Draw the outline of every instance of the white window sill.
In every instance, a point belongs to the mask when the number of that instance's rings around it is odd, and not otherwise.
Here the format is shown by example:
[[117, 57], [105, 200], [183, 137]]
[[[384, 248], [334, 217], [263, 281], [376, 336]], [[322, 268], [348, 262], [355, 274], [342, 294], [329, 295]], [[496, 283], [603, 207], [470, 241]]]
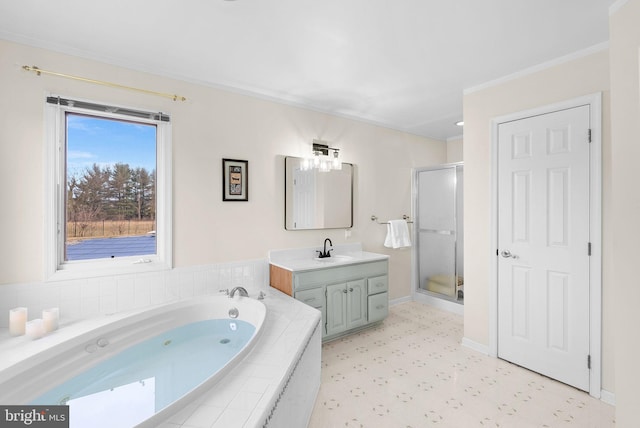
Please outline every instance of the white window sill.
[[48, 276], [46, 282], [52, 282], [100, 277], [154, 272], [170, 270], [171, 266], [167, 263], [158, 260], [156, 256], [146, 257], [137, 256], [110, 260], [102, 260], [99, 262], [92, 261], [88, 262], [78, 262], [66, 264], [60, 269]]

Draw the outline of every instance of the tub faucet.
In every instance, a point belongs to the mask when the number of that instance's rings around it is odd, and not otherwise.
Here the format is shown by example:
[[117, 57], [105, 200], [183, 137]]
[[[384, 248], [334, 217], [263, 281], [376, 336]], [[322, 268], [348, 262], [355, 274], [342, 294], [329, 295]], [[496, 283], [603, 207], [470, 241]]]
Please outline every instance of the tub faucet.
[[238, 286], [239, 287], [234, 287], [229, 293], [229, 297], [232, 298], [233, 298], [236, 292], [239, 292], [240, 296], [248, 297], [249, 296], [247, 291], [245, 288]]
[[327, 250], [327, 241], [328, 241], [330, 246], [332, 246], [332, 243], [330, 239], [328, 238], [326, 238], [324, 242], [324, 246], [323, 251], [316, 250], [319, 254], [318, 258], [326, 258], [331, 257], [330, 251], [334, 250], [332, 249]]

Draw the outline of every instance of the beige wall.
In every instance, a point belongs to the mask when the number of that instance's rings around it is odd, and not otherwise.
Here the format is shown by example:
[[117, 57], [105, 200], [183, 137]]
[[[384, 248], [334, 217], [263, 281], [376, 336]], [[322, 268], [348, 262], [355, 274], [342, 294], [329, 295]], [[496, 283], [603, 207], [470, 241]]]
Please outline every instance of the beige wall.
[[[0, 86], [2, 93], [0, 104], [0, 167], [2, 218], [0, 225], [0, 284], [35, 282], [43, 279], [43, 170], [43, 122], [44, 96], [49, 93], [171, 113], [173, 126], [174, 266], [181, 267], [267, 257], [267, 250], [321, 245], [326, 236], [335, 243], [361, 242], [366, 250], [390, 254], [391, 299], [410, 295], [410, 251], [387, 250], [382, 245], [387, 229], [370, 221], [372, 213], [382, 219], [395, 218], [411, 213], [411, 168], [446, 162], [446, 144], [372, 125], [260, 99], [7, 42], [0, 41]], [[312, 138], [321, 138], [340, 148], [343, 161], [356, 164], [355, 211], [352, 236], [346, 240], [344, 230], [308, 231], [284, 231], [284, 155], [301, 156], [310, 154]], [[249, 203], [222, 203], [221, 198], [221, 158], [249, 159]], [[49, 76], [38, 76], [21, 70], [21, 65], [35, 65], [46, 69], [186, 96], [189, 101], [181, 102]]]
[[610, 392], [614, 390], [613, 349], [614, 329], [612, 322], [613, 310], [611, 229], [612, 225], [611, 204], [611, 150], [609, 100], [609, 53], [605, 50], [551, 67], [541, 71], [465, 94], [464, 99], [464, 111], [465, 213], [465, 332], [465, 338], [482, 345], [489, 345], [489, 289], [491, 263], [495, 263], [495, 249], [491, 249], [491, 120], [496, 117], [543, 106], [598, 92], [603, 93], [603, 307], [603, 359], [602, 388]]
[[640, 411], [638, 395], [638, 385], [640, 381], [640, 342], [637, 328], [640, 324], [638, 268], [640, 233], [640, 192], [638, 188], [638, 160], [640, 156], [640, 82], [639, 66], [640, 32], [640, 1], [631, 0], [610, 15], [610, 63], [611, 85], [612, 137], [613, 144], [612, 152], [613, 209], [612, 216], [615, 220], [611, 227], [613, 234], [613, 279], [611, 286], [614, 298], [615, 312], [612, 331], [615, 335], [615, 347], [616, 427], [637, 427], [640, 420]]
[[463, 137], [447, 139], [447, 163], [463, 162]]

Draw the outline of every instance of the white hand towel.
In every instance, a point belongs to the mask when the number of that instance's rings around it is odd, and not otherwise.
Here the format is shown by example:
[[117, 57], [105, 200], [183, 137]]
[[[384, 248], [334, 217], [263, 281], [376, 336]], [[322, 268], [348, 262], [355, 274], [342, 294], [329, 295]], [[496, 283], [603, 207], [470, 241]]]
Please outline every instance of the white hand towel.
[[395, 248], [410, 247], [411, 245], [409, 234], [408, 226], [406, 220], [401, 219], [399, 220], [389, 220], [387, 227], [387, 235], [384, 244], [385, 247], [391, 248]]

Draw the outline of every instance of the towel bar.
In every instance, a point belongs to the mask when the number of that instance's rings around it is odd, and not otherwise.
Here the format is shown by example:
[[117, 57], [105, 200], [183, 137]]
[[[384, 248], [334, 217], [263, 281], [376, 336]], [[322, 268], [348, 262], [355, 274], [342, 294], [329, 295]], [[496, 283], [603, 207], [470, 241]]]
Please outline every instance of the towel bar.
[[[379, 224], [389, 224], [389, 222], [380, 222], [378, 221], [378, 217], [374, 215], [372, 215], [371, 218], [371, 220]], [[403, 215], [402, 218], [408, 222], [406, 223], [413, 223], [413, 221], [408, 220], [411, 218], [407, 215]]]

